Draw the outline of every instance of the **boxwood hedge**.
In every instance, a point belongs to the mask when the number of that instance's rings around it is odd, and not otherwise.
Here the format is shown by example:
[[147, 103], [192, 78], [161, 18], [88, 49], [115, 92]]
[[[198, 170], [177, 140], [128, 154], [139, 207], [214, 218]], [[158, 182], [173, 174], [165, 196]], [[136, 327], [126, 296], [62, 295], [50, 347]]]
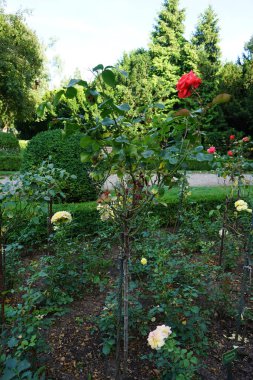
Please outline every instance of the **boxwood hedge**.
[[80, 139], [82, 135], [80, 132], [74, 134], [70, 136], [64, 136], [61, 130], [52, 130], [50, 131], [45, 131], [38, 134], [30, 140], [24, 153], [22, 166], [21, 170], [24, 171], [34, 169], [40, 165], [42, 161], [51, 157], [51, 160], [56, 167], [64, 169], [69, 173], [76, 176], [76, 179], [71, 179], [63, 190], [66, 195], [66, 201], [68, 202], [91, 201], [97, 199], [97, 194], [94, 182], [90, 179], [89, 175], [90, 165], [81, 163], [80, 156], [81, 150], [80, 143]]
[[0, 170], [3, 171], [17, 171], [20, 169], [21, 161], [21, 157], [20, 148], [18, 140], [14, 134], [12, 133], [0, 132]]

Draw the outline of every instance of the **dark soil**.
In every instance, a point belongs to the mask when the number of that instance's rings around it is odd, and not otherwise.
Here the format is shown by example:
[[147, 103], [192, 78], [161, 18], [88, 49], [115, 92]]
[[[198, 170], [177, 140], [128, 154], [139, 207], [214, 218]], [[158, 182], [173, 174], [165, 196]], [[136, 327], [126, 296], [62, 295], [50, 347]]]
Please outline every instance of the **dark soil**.
[[[55, 321], [55, 323], [50, 329], [46, 331], [46, 339], [52, 351], [44, 357], [47, 370], [47, 379], [62, 380], [83, 380], [87, 379], [98, 380], [114, 379], [115, 371], [115, 364], [114, 355], [107, 357], [102, 354], [102, 343], [94, 319], [100, 312], [104, 305], [105, 294], [99, 293], [85, 296], [82, 300], [76, 301], [71, 305], [71, 311]], [[236, 343], [235, 340], [228, 339], [234, 331], [234, 321], [229, 322], [217, 319], [213, 320], [213, 325], [210, 329], [211, 333], [209, 340], [210, 348], [207, 356], [202, 359], [202, 365], [199, 371], [198, 379], [209, 380], [223, 380], [227, 379], [227, 370], [222, 364], [222, 355], [233, 348], [233, 344], [241, 347], [238, 351], [238, 357], [233, 363], [232, 368], [233, 380], [253, 380], [253, 341], [252, 326], [248, 329], [252, 332], [247, 334], [247, 343]], [[140, 359], [140, 356], [149, 351], [147, 344], [146, 337], [134, 338], [130, 344], [129, 373], [128, 380], [150, 380], [159, 378], [159, 372], [152, 365]]]

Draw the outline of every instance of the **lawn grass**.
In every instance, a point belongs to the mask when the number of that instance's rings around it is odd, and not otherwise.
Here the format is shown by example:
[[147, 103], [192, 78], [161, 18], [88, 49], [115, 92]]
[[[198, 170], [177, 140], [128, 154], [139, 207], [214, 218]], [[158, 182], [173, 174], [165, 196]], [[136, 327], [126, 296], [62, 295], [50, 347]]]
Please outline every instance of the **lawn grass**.
[[15, 175], [19, 173], [18, 171], [0, 171], [0, 178], [6, 177], [7, 176], [11, 176]]
[[[217, 200], [218, 201], [222, 201], [227, 197], [225, 196], [231, 194], [231, 190], [230, 186], [210, 186], [208, 187], [190, 187], [189, 190], [190, 194], [188, 199], [191, 201], [209, 201], [207, 200], [213, 201]], [[165, 194], [162, 198], [163, 201], [167, 203], [174, 202], [179, 199], [179, 195], [178, 188], [173, 188], [166, 192]], [[248, 193], [253, 194], [253, 186], [250, 186], [247, 192]]]
[[19, 140], [19, 144], [21, 151], [21, 152], [25, 150], [27, 146], [28, 142], [28, 140]]
[[[212, 201], [222, 202], [225, 200], [226, 196], [230, 194], [231, 190], [229, 186], [216, 186], [214, 187], [191, 187], [189, 190], [191, 194], [188, 199], [189, 201], [200, 202], [214, 202]], [[97, 205], [96, 201], [91, 202], [67, 203], [54, 205], [54, 210], [57, 211], [63, 210], [68, 211], [74, 213], [78, 211], [91, 211], [95, 210]], [[169, 204], [171, 203], [174, 204], [178, 202], [179, 198], [178, 188], [175, 188], [168, 190], [162, 198], [162, 202]], [[253, 195], [253, 186], [250, 186], [247, 192], [248, 195]]]

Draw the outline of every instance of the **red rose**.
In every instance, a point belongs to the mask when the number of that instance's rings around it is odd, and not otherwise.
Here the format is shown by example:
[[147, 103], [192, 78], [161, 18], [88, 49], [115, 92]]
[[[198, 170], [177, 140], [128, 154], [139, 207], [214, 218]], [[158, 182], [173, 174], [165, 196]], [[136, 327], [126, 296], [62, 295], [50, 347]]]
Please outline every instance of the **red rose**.
[[192, 90], [198, 88], [202, 81], [199, 77], [198, 78], [192, 70], [188, 73], [183, 75], [179, 80], [176, 87], [178, 91], [178, 97], [181, 98], [185, 98], [191, 96], [192, 92]]
[[235, 139], [235, 135], [230, 135], [229, 139], [231, 140], [231, 141]]
[[233, 154], [233, 151], [229, 150], [227, 153], [229, 157], [230, 155], [232, 158]]
[[216, 152], [216, 148], [213, 146], [211, 146], [211, 147], [207, 149], [207, 152], [210, 154], [214, 154]]
[[242, 138], [242, 141], [245, 142], [249, 142], [250, 138], [249, 140], [249, 137], [246, 137]]

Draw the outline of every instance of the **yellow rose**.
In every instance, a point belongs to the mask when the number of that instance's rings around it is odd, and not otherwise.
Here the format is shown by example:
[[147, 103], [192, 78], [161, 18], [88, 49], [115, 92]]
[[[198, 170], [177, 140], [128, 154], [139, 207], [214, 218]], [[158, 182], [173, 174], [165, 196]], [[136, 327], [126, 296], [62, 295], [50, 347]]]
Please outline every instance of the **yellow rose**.
[[52, 216], [51, 221], [52, 224], [58, 224], [63, 223], [70, 222], [72, 221], [72, 217], [70, 213], [66, 211], [61, 211], [57, 212]]
[[141, 261], [142, 266], [143, 265], [147, 265], [147, 259], [146, 258], [142, 258]]

